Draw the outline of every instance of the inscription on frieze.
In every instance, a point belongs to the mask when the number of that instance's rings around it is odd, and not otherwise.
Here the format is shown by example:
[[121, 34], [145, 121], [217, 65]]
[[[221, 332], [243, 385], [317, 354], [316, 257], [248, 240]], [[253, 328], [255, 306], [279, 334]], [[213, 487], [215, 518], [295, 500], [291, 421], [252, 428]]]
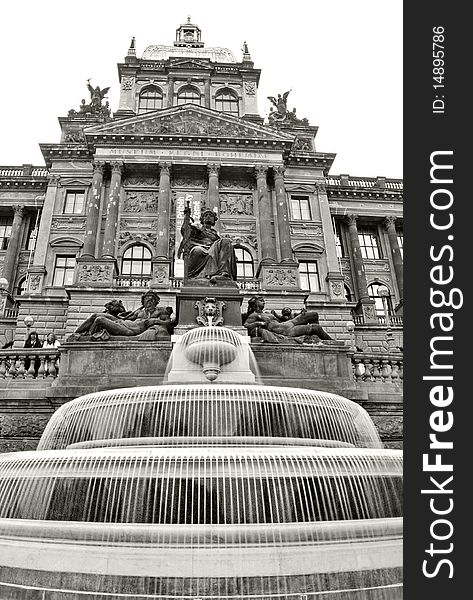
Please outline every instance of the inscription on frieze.
[[138, 229], [149, 229], [156, 230], [159, 222], [158, 219], [133, 219], [121, 219], [120, 224], [121, 230]]
[[66, 231], [77, 230], [83, 230], [85, 227], [85, 218], [71, 217], [58, 217], [53, 217], [51, 224], [51, 230], [58, 231], [62, 230]]

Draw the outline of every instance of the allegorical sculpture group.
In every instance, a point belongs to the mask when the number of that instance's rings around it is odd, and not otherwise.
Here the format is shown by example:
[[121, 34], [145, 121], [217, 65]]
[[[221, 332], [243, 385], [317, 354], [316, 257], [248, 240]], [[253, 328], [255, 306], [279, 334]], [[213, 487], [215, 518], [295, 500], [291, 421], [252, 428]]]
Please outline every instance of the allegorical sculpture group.
[[[160, 299], [157, 293], [151, 290], [142, 295], [140, 307], [133, 311], [127, 311], [120, 300], [112, 300], [106, 304], [104, 312], [91, 314], [70, 337], [68, 341], [100, 341], [133, 339], [140, 341], [152, 341], [169, 338], [176, 324], [172, 307], [163, 307], [159, 305]], [[207, 207], [202, 210], [199, 223], [193, 223], [190, 208], [186, 207], [184, 211], [184, 219], [181, 231], [182, 239], [178, 252], [178, 257], [183, 257], [185, 265], [185, 280], [201, 280], [202, 285], [217, 286], [229, 281], [236, 281], [237, 275], [235, 252], [231, 240], [220, 236], [215, 229], [217, 215]], [[264, 311], [265, 303], [263, 296], [254, 296], [249, 300], [247, 311], [242, 317], [242, 324], [247, 330], [249, 336], [270, 343], [311, 343], [332, 339], [319, 324], [318, 312], [305, 310], [294, 316], [290, 308], [284, 308], [279, 316], [275, 311], [269, 313]], [[214, 298], [206, 297], [204, 303], [207, 307], [218, 301]], [[196, 317], [196, 326], [209, 324], [208, 320]], [[214, 320], [214, 325], [223, 324], [224, 319]]]

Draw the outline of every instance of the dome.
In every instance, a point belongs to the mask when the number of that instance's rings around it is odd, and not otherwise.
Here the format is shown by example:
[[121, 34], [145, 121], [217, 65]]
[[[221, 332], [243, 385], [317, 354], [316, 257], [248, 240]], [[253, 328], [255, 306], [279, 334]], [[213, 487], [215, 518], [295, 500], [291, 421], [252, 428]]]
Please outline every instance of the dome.
[[237, 63], [236, 59], [234, 55], [228, 48], [214, 47], [210, 47], [206, 48], [202, 47], [180, 47], [160, 45], [150, 45], [145, 50], [142, 56], [142, 60], [164, 61], [172, 57], [194, 58], [201, 59], [209, 59], [213, 62], [224, 63]]

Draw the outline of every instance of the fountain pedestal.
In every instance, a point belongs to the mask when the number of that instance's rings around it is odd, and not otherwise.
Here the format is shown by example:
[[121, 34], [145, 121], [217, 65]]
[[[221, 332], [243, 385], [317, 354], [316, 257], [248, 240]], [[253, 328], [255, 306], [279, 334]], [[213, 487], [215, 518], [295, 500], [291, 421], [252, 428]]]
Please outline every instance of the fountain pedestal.
[[243, 298], [237, 285], [234, 281], [226, 279], [217, 279], [215, 284], [211, 284], [208, 279], [192, 279], [185, 281], [176, 298], [176, 311], [178, 320], [178, 324], [175, 330], [175, 334], [182, 334], [198, 325], [199, 309], [195, 306], [198, 302], [203, 303], [205, 299], [209, 297], [216, 298], [223, 308], [222, 313], [224, 327], [235, 329], [245, 335], [247, 334], [246, 329], [242, 326], [241, 309]]

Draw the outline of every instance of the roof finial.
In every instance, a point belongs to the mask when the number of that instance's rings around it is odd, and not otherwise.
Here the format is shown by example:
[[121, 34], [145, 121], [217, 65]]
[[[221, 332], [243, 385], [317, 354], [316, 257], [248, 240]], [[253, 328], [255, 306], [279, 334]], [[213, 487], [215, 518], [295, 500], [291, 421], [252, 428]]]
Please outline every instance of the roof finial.
[[191, 18], [189, 14], [187, 18], [187, 23], [190, 24], [191, 24]]
[[127, 55], [130, 56], [136, 56], [135, 41], [135, 37], [133, 36], [131, 40]]
[[252, 61], [251, 56], [249, 52], [248, 45], [246, 41], [244, 41], [242, 50], [243, 52], [243, 62], [250, 62]]

